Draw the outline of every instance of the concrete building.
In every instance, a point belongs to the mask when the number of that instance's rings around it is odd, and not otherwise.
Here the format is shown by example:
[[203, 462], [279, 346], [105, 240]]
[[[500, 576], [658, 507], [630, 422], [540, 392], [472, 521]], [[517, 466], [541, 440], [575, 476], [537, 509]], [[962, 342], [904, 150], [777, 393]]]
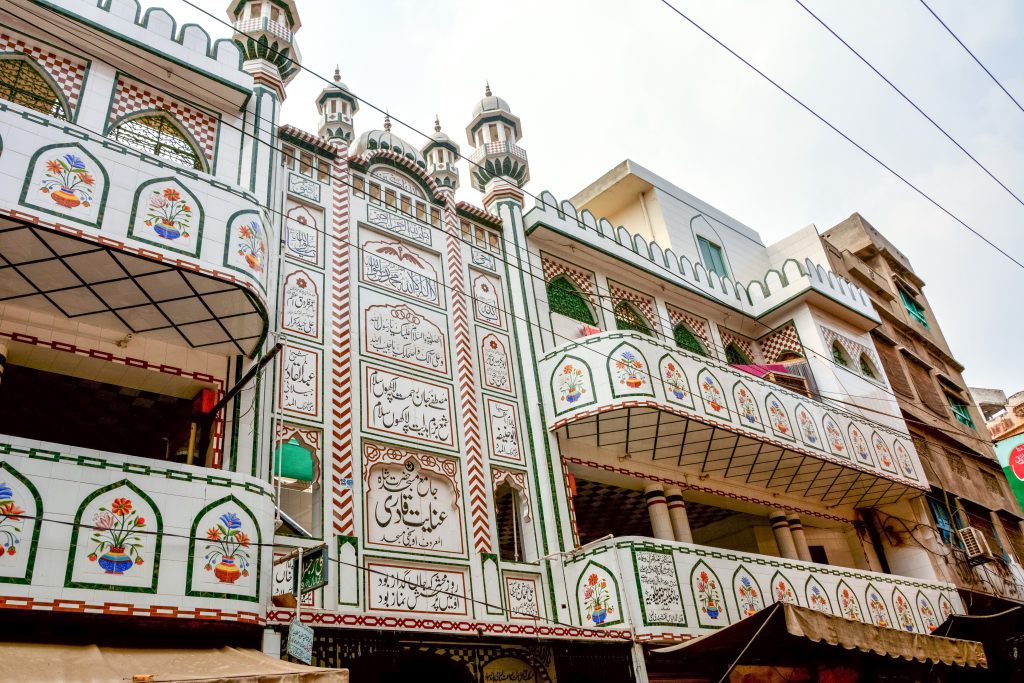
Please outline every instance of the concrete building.
[[[281, 124], [278, 111], [298, 67], [299, 10], [294, 0], [230, 2], [233, 37], [219, 40], [157, 8], [142, 14], [133, 0], [12, 0], [0, 7], [0, 263], [0, 610], [26, 634], [81, 633], [113, 643], [184, 638], [276, 648], [293, 621], [314, 628], [314, 663], [349, 668], [357, 681], [414, 675], [427, 680], [646, 680], [647, 646], [685, 641], [730, 625], [774, 602], [787, 602], [879, 626], [926, 634], [966, 605], [928, 547], [909, 542], [893, 524], [923, 524], [930, 477], [872, 340], [881, 317], [864, 287], [827, 269], [831, 257], [811, 226], [769, 246], [753, 230], [628, 160], [567, 202], [523, 192], [530, 176], [521, 120], [489, 88], [468, 113], [463, 148], [436, 123], [429, 140], [408, 142], [366, 111], [340, 75], [310, 104], [322, 117], [316, 133]], [[454, 192], [467, 181], [482, 194], [479, 204], [456, 202]], [[290, 604], [293, 571], [314, 587]], [[857, 361], [837, 366], [836, 344]], [[289, 559], [309, 550], [304, 568]]]
[[[924, 292], [925, 282], [915, 273], [907, 257], [857, 213], [823, 233], [821, 239], [833, 270], [847, 277], [869, 295], [882, 323], [871, 331], [871, 345], [880, 360], [925, 470], [931, 489], [918, 503], [920, 519], [929, 523], [912, 537], [927, 546], [938, 577], [958, 584], [967, 602], [1001, 604], [991, 598], [1006, 598], [1017, 601], [1024, 599], [1024, 575], [1020, 568], [1024, 553], [1020, 505], [1013, 495], [997, 461], [984, 415], [974, 403], [962, 375], [963, 367], [952, 354]], [[829, 351], [837, 365], [867, 374], [876, 369], [865, 364], [855, 349], [835, 343]], [[958, 530], [967, 527], [979, 529], [986, 542], [989, 558], [971, 558]], [[911, 532], [898, 524], [880, 523], [887, 534], [908, 536]]]

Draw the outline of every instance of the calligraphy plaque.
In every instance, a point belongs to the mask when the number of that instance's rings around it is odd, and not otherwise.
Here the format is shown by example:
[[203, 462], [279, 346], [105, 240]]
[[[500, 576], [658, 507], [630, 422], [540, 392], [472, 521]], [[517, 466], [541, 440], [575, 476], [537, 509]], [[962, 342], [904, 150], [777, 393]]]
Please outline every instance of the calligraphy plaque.
[[280, 355], [279, 366], [279, 400], [281, 408], [284, 412], [311, 418], [320, 418], [320, 383], [319, 378], [321, 361], [319, 352], [285, 343]]
[[486, 388], [513, 394], [515, 393], [512, 377], [511, 364], [508, 349], [508, 339], [493, 333], [489, 333], [482, 338], [480, 345], [480, 358], [481, 384]]
[[314, 202], [320, 202], [321, 188], [318, 182], [295, 173], [289, 173], [288, 182], [288, 190], [289, 192]]
[[505, 325], [502, 309], [502, 301], [500, 285], [497, 279], [483, 274], [479, 274], [472, 278], [472, 286], [474, 309], [474, 316], [476, 321], [492, 325], [504, 329]]
[[534, 577], [511, 576], [506, 575], [505, 580], [509, 619], [529, 620], [540, 618], [538, 578]]
[[468, 604], [466, 598], [466, 574], [464, 570], [452, 567], [425, 567], [386, 563], [367, 560], [366, 565], [367, 597], [367, 609], [373, 611], [416, 613], [429, 613], [468, 616]]
[[522, 446], [518, 426], [518, 414], [515, 404], [484, 396], [489, 439], [492, 457], [522, 462], [523, 458]]
[[634, 559], [637, 581], [640, 587], [643, 618], [646, 625], [668, 625], [677, 626], [686, 624], [686, 618], [672, 552], [646, 551], [634, 551]]
[[460, 503], [458, 460], [371, 443], [364, 446], [364, 480], [366, 484], [365, 520], [367, 544], [397, 549], [438, 552], [465, 555], [462, 509]]
[[364, 367], [365, 379], [363, 389], [364, 426], [370, 430], [403, 438], [449, 447], [455, 447], [455, 435], [453, 421], [453, 392], [451, 387], [368, 365]]
[[437, 306], [443, 306], [437, 268], [433, 265], [436, 260], [399, 242], [384, 240], [369, 240], [362, 243], [360, 277], [361, 281], [399, 294], [419, 303], [427, 303]]
[[396, 214], [382, 208], [367, 204], [367, 222], [377, 227], [382, 228], [398, 236], [417, 242], [426, 246], [431, 246], [432, 242], [431, 233], [431, 228], [409, 217]]
[[393, 361], [401, 365], [411, 365], [428, 371], [445, 375], [449, 374], [447, 334], [447, 322], [444, 316], [407, 304], [379, 303], [391, 299], [376, 292], [360, 289], [360, 304], [363, 311], [363, 328], [360, 336], [363, 353]]
[[328, 584], [329, 576], [329, 568], [330, 564], [326, 545], [322, 545], [315, 548], [304, 550], [302, 554], [301, 574], [298, 578], [298, 592], [303, 595]]
[[286, 269], [282, 290], [281, 313], [281, 326], [282, 330], [316, 340], [320, 339], [321, 297], [323, 286], [323, 278], [319, 273], [288, 265]]
[[313, 210], [302, 205], [292, 203], [286, 214], [284, 227], [285, 237], [285, 253], [290, 257], [295, 258], [314, 265], [320, 265], [320, 254], [322, 215], [322, 210]]

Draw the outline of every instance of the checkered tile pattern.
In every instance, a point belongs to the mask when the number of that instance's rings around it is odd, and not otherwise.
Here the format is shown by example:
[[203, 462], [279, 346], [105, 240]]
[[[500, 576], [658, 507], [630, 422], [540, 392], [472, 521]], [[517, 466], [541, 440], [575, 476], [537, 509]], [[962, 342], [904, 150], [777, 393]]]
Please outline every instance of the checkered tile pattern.
[[757, 344], [752, 340], [736, 332], [732, 331], [720, 326], [719, 328], [722, 339], [723, 348], [731, 344], [735, 344], [737, 348], [741, 349], [746, 356], [752, 361], [756, 363], [760, 360], [757, 350]]
[[629, 302], [640, 312], [655, 331], [660, 331], [662, 327], [653, 299], [646, 295], [609, 280], [608, 285], [613, 309], [620, 301], [625, 300]]
[[566, 275], [579, 289], [584, 294], [593, 302], [593, 297], [596, 287], [594, 274], [589, 272], [576, 269], [556, 259], [542, 254], [541, 258], [545, 282], [549, 282], [558, 275]]
[[108, 120], [108, 125], [113, 123], [132, 113], [148, 110], [157, 110], [169, 112], [191, 133], [200, 146], [202, 152], [208, 163], [212, 168], [216, 143], [217, 118], [211, 115], [168, 98], [148, 87], [120, 76]]
[[761, 338], [758, 342], [765, 361], [769, 363], [776, 361], [781, 353], [785, 351], [791, 351], [805, 355], [796, 330], [792, 323], [788, 323]]
[[718, 356], [713, 345], [710, 341], [707, 321], [693, 316], [669, 305], [668, 310], [671, 324], [673, 328], [681, 322], [686, 324], [695, 335], [701, 340], [705, 347], [712, 356]]
[[880, 368], [881, 364], [874, 350], [858, 343], [824, 326], [819, 326], [823, 336], [825, 338], [827, 347], [831, 348], [833, 343], [838, 342], [844, 349], [855, 365], [857, 364], [861, 354], [865, 354], [871, 361], [875, 368]]
[[55, 53], [47, 47], [35, 45], [30, 39], [0, 30], [0, 52], [19, 52], [30, 57], [53, 78], [66, 98], [71, 109], [69, 116], [76, 110], [87, 68], [86, 63], [78, 59]]

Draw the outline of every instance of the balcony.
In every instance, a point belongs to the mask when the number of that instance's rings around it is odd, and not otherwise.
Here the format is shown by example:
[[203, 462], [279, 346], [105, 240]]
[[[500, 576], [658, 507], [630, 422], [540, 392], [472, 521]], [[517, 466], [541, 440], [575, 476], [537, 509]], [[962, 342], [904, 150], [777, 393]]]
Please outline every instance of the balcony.
[[268, 223], [255, 197], [206, 173], [180, 167], [111, 141], [88, 130], [0, 100], [0, 130], [3, 136], [0, 178], [0, 302], [100, 327], [224, 355], [253, 355], [267, 331], [266, 272], [275, 255], [277, 240], [268, 233]]
[[0, 608], [231, 621], [258, 624], [265, 618], [261, 600], [269, 581], [270, 548], [258, 545], [273, 538], [273, 489], [266, 483], [245, 475], [143, 458], [0, 435]]
[[558, 347], [540, 359], [540, 375], [547, 384], [545, 411], [549, 430], [559, 434], [567, 451], [576, 444], [624, 459], [640, 460], [704, 478], [708, 476], [832, 506], [868, 507], [893, 503], [909, 493], [927, 489], [920, 461], [907, 434], [898, 432], [750, 375], [715, 359], [695, 355], [640, 333], [616, 331], [591, 335]]
[[253, 18], [240, 20], [235, 22], [235, 29], [237, 33], [247, 34], [262, 31], [267, 33], [288, 43], [292, 42], [292, 31], [288, 28], [286, 24], [280, 21], [273, 21], [267, 17]]
[[754, 554], [747, 554], [692, 544], [633, 537], [612, 538], [564, 561], [564, 579], [574, 621], [581, 626], [632, 630], [637, 640], [663, 642], [686, 640], [732, 624], [775, 602], [787, 602], [875, 625], [928, 635], [951, 613], [964, 613], [964, 607], [953, 585]]

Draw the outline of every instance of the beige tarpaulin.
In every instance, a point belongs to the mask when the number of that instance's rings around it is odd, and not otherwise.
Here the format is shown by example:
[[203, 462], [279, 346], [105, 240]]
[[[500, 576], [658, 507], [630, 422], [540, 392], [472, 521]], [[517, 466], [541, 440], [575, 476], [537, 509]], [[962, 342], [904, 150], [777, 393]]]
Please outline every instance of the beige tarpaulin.
[[254, 650], [228, 647], [216, 649], [157, 649], [100, 647], [93, 645], [71, 645], [20, 643], [0, 643], [0, 661], [4, 661], [2, 681], [62, 683], [102, 683], [139, 680], [161, 683], [184, 681], [191, 683], [348, 683], [348, 671], [310, 667], [273, 658]]
[[945, 664], [960, 667], [986, 667], [985, 653], [981, 643], [886, 628], [825, 614], [816, 610], [783, 603], [776, 603], [757, 614], [725, 628], [718, 632], [680, 644], [654, 650], [659, 653], [669, 653], [682, 650], [703, 651], [722, 651], [746, 649], [756, 639], [781, 653], [797, 653], [800, 641], [808, 641], [895, 658]]

